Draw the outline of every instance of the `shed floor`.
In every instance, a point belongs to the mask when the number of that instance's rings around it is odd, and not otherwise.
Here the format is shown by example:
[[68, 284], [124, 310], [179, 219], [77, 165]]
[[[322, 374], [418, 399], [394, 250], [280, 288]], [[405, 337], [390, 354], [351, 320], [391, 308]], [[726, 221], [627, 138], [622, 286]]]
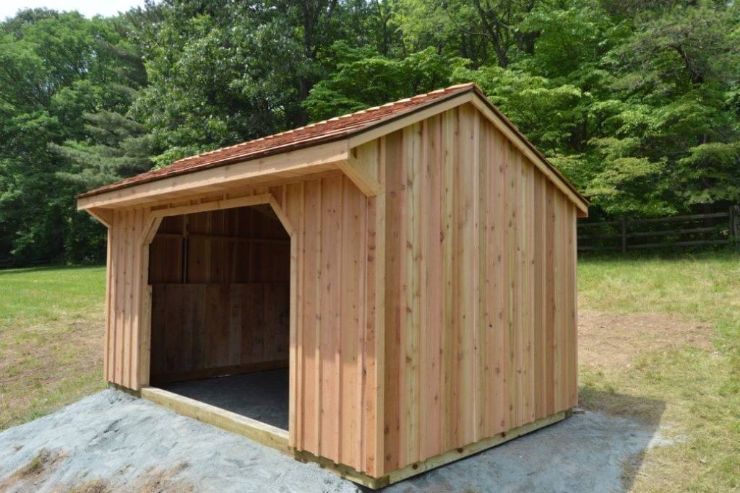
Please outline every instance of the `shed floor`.
[[203, 402], [288, 431], [289, 397], [289, 377], [288, 368], [273, 370], [167, 384], [159, 387], [171, 392]]

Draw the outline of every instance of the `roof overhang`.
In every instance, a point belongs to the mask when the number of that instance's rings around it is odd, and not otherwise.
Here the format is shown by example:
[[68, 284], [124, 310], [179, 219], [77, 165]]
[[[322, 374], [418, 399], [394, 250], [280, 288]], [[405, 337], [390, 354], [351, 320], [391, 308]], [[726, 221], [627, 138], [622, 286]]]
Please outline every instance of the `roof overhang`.
[[362, 145], [430, 117], [470, 102], [503, 134], [551, 181], [575, 204], [579, 217], [587, 217], [588, 203], [563, 176], [474, 85], [469, 90], [378, 122], [327, 142], [309, 143], [302, 147], [238, 162], [181, 173], [98, 193], [92, 192], [79, 196], [77, 204], [79, 210], [86, 210], [106, 224], [108, 218], [106, 211], [111, 209], [147, 206], [159, 202], [218, 192], [243, 186], [277, 183], [281, 181], [298, 179], [302, 176], [338, 170], [348, 176], [363, 193], [371, 197], [380, 191], [380, 186], [372, 175], [364, 171], [362, 164], [355, 159], [352, 150]]
[[157, 180], [105, 192], [98, 194], [79, 197], [77, 204], [78, 210], [122, 208], [144, 206], [165, 200], [182, 198], [189, 195], [205, 194], [243, 185], [255, 185], [274, 182], [304, 175], [339, 169], [339, 164], [349, 159], [349, 149], [346, 139], [255, 159], [166, 177]]

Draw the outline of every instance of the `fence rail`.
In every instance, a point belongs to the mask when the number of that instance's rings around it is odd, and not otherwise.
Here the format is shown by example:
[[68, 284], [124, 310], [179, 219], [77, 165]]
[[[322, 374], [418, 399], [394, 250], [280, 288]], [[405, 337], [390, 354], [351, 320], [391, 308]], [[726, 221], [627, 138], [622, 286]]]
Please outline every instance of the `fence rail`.
[[707, 245], [740, 244], [740, 206], [731, 206], [727, 211], [651, 218], [632, 218], [622, 217], [616, 220], [583, 222], [578, 222], [578, 250], [583, 251], [624, 251], [642, 249], [656, 249], [674, 247], [689, 247]]

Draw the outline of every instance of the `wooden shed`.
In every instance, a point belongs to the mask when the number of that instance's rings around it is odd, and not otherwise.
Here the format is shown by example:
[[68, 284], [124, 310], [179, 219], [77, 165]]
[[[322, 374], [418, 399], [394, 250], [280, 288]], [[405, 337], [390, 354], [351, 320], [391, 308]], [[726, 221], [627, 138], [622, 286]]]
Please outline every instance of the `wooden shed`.
[[77, 204], [108, 226], [105, 362], [106, 381], [189, 415], [262, 441], [302, 460], [314, 460], [355, 481], [376, 488], [464, 457], [564, 418], [577, 401], [576, 328], [576, 218], [587, 214], [587, 202], [472, 83], [440, 90], [188, 158], [80, 195]]

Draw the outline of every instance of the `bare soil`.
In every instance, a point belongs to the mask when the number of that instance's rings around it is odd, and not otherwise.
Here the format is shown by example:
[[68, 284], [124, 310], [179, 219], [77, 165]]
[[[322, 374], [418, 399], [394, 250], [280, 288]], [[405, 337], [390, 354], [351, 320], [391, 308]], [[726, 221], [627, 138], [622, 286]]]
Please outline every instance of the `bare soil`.
[[[0, 445], [6, 445], [8, 454], [0, 462], [0, 491], [34, 491], [88, 493], [112, 493], [122, 491], [141, 491], [147, 493], [192, 492], [212, 489], [218, 491], [271, 490], [277, 483], [283, 491], [358, 491], [352, 484], [290, 460], [270, 457], [270, 451], [255, 450], [242, 439], [171, 414], [152, 405], [111, 391], [106, 391], [40, 420], [0, 433]], [[582, 406], [611, 414], [588, 413], [485, 453], [394, 486], [390, 491], [413, 492], [467, 491], [487, 492], [491, 484], [498, 484], [502, 491], [591, 491], [606, 484], [611, 491], [629, 490], [647, 449], [661, 441], [658, 429], [665, 403], [651, 399], [591, 390], [582, 394]], [[713, 350], [711, 326], [655, 313], [616, 314], [582, 309], [579, 320], [579, 363], [588, 367], [610, 369], [628, 368], [643, 353], [687, 347]], [[33, 328], [34, 336], [55, 341], [32, 355], [14, 343], [0, 369], [26, 367], [23, 375], [1, 372], [0, 390], [16, 389], [13, 402], [0, 402], [15, 412], [31, 403], [23, 401], [33, 386], [45, 386], [101, 365], [101, 331], [95, 322], [78, 322], [71, 332], [62, 336], [49, 326]], [[60, 358], [62, 343], [76, 348], [77, 358]], [[102, 471], [100, 459], [105, 456], [110, 470]], [[553, 467], [541, 468], [545, 455]], [[212, 446], [221, 440], [228, 440], [228, 446]], [[640, 417], [639, 422], [615, 416]], [[176, 433], [178, 427], [187, 427], [188, 433]], [[141, 464], [141, 457], [152, 459]], [[60, 359], [72, 365], [60, 365]]]
[[[130, 485], [131, 490], [140, 493], [195, 493], [195, 489], [191, 483], [187, 481], [175, 478], [176, 475], [187, 469], [188, 465], [186, 462], [169, 469], [154, 468], [144, 472]], [[109, 481], [101, 479], [97, 479], [77, 484], [69, 489], [64, 489], [65, 493], [114, 493], [120, 490], [120, 486], [115, 486]]]
[[657, 313], [635, 313], [619, 314], [588, 310], [581, 310], [579, 314], [578, 340], [578, 359], [580, 365], [599, 367], [626, 367], [631, 366], [637, 356], [646, 351], [662, 351], [689, 346], [709, 351], [713, 350], [712, 338], [713, 330], [710, 325], [687, 321], [678, 317]]

